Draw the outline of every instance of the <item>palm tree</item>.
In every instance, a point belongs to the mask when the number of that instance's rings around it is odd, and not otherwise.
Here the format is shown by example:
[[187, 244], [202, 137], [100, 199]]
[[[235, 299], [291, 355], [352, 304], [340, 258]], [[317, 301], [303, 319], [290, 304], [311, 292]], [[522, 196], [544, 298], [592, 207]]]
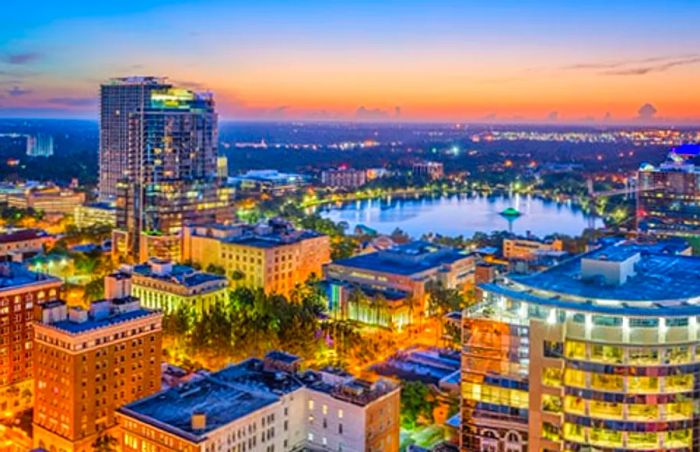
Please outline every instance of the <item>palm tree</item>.
[[380, 316], [382, 313], [387, 314], [388, 308], [388, 301], [382, 293], [377, 293], [372, 299], [375, 311], [375, 324], [379, 325], [381, 324], [381, 320]]
[[100, 436], [93, 442], [91, 446], [94, 452], [117, 452], [119, 444], [118, 440], [112, 436], [106, 433]]

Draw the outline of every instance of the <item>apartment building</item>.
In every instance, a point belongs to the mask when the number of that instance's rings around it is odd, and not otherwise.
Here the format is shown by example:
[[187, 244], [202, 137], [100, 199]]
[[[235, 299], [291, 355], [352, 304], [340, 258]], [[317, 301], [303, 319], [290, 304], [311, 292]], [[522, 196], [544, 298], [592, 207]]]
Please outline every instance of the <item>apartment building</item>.
[[288, 222], [277, 218], [255, 226], [243, 225], [215, 225], [195, 226], [186, 228], [183, 235], [182, 261], [199, 264], [203, 268], [213, 265], [224, 269], [232, 287], [262, 288], [265, 292], [289, 295], [296, 285], [303, 283], [312, 275], [322, 276], [322, 266], [330, 261], [330, 237], [307, 230], [297, 230]]
[[33, 395], [32, 380], [33, 371], [32, 358], [34, 351], [32, 331], [33, 311], [36, 306], [58, 299], [60, 295], [61, 280], [42, 274], [30, 271], [25, 267], [16, 263], [2, 263], [0, 267], [0, 411], [11, 414], [25, 409], [31, 405]]
[[545, 271], [525, 276], [509, 275], [481, 285], [482, 301], [464, 311], [463, 330], [461, 436], [462, 450], [495, 452], [614, 450], [676, 451], [698, 449], [700, 442], [698, 427], [697, 392], [700, 367], [700, 337], [698, 333], [700, 258], [664, 252], [659, 244], [622, 242], [600, 248], [564, 262]]
[[300, 358], [283, 352], [271, 352], [263, 359], [250, 359], [198, 378], [187, 383], [124, 406], [118, 412], [125, 452], [149, 450], [175, 450], [187, 452], [221, 450], [278, 452], [296, 450], [372, 451], [392, 452], [399, 450], [399, 386], [386, 381], [370, 383], [333, 369], [318, 371], [300, 371]]
[[34, 383], [35, 399], [33, 417], [34, 447], [59, 452], [93, 452], [95, 440], [106, 434], [117, 439], [115, 409], [125, 404], [152, 394], [160, 389], [162, 313], [141, 307], [138, 299], [130, 296], [117, 274], [106, 278], [106, 299], [92, 303], [89, 310], [67, 306], [64, 302], [54, 301], [43, 304], [36, 311], [36, 321], [34, 325]]

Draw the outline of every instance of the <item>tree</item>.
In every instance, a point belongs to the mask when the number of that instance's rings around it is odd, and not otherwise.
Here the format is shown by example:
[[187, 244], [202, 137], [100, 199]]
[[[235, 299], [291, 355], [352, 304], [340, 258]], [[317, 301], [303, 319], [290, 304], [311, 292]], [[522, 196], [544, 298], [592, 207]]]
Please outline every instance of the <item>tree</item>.
[[107, 434], [103, 434], [94, 441], [91, 446], [94, 452], [118, 452], [119, 441], [111, 435]]
[[442, 316], [450, 312], [462, 309], [464, 301], [464, 298], [458, 289], [446, 288], [440, 281], [429, 281], [426, 285], [426, 291], [428, 296], [429, 310], [430, 314], [433, 315]]
[[218, 275], [225, 275], [225, 270], [223, 267], [213, 264], [209, 264], [206, 268], [206, 272]]
[[408, 382], [403, 385], [401, 393], [401, 424], [403, 428], [410, 430], [414, 429], [418, 423], [424, 422], [429, 423], [433, 422], [433, 411], [437, 404], [435, 396], [429, 387], [425, 384], [419, 381]]
[[94, 279], [85, 285], [84, 292], [84, 303], [88, 304], [93, 301], [98, 300], [104, 298], [104, 278], [98, 278]]
[[449, 312], [461, 310], [464, 306], [465, 299], [458, 289], [446, 288], [440, 281], [429, 281], [426, 285], [426, 290], [428, 297], [428, 310], [430, 315], [438, 318], [437, 341], [442, 336], [444, 328], [445, 316]]

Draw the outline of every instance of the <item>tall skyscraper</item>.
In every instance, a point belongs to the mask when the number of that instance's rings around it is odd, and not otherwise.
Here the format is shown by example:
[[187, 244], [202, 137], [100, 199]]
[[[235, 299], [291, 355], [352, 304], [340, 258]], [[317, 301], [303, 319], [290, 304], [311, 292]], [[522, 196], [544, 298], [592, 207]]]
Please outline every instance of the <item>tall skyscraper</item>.
[[27, 136], [27, 145], [26, 152], [27, 156], [36, 157], [49, 157], [53, 155], [53, 137], [50, 135], [40, 133], [32, 136]]
[[115, 235], [118, 248], [133, 256], [140, 252], [142, 234], [172, 235], [178, 233], [183, 225], [215, 221], [222, 218], [223, 211], [229, 206], [231, 191], [221, 185], [217, 176], [217, 118], [212, 95], [173, 87], [156, 78], [130, 78], [117, 80], [102, 87], [103, 107], [102, 141], [105, 162], [101, 169], [101, 193], [103, 197], [116, 196], [117, 216], [117, 228], [122, 230]]
[[152, 77], [126, 77], [112, 79], [100, 87], [100, 120], [99, 187], [100, 197], [107, 200], [115, 198], [117, 194], [117, 183], [124, 176], [129, 164], [128, 133], [129, 119], [133, 113], [142, 112], [146, 104], [150, 102], [150, 93], [155, 90], [168, 88], [164, 78]]

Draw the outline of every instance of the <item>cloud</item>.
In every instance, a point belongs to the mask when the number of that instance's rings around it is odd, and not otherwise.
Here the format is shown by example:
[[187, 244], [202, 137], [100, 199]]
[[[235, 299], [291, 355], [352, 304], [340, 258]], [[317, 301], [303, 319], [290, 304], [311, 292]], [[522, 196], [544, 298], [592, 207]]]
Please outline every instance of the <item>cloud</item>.
[[32, 63], [40, 59], [43, 56], [38, 52], [21, 52], [19, 53], [9, 53], [4, 55], [2, 59], [7, 63], [15, 65], [22, 65]]
[[96, 98], [90, 97], [55, 97], [47, 100], [47, 102], [51, 104], [56, 105], [71, 107], [80, 107], [93, 106], [97, 104]]
[[8, 95], [9, 95], [13, 97], [18, 97], [26, 95], [31, 93], [31, 90], [23, 88], [19, 86], [16, 85], [6, 91]]
[[625, 59], [602, 62], [582, 63], [562, 67], [568, 70], [597, 70], [600, 75], [610, 75], [625, 76], [644, 75], [649, 73], [666, 71], [674, 67], [692, 65], [700, 63], [700, 54], [689, 54], [677, 56], [660, 56], [641, 59]]
[[649, 120], [654, 119], [656, 114], [658, 111], [652, 104], [646, 103], [639, 108], [638, 113], [638, 119], [645, 120]]
[[608, 75], [643, 75], [654, 72], [663, 72], [675, 67], [692, 65], [700, 63], [700, 57], [693, 57], [689, 58], [686, 58], [660, 63], [634, 67], [610, 70], [602, 73]]
[[378, 108], [371, 108], [369, 109], [361, 105], [355, 112], [355, 118], [363, 120], [372, 120], [383, 119], [387, 118], [390, 114], [386, 111]]
[[558, 121], [559, 117], [559, 113], [556, 111], [552, 111], [546, 116], [546, 120], [549, 121], [554, 122]]
[[272, 118], [280, 118], [285, 117], [288, 111], [291, 107], [287, 105], [281, 105], [283, 106], [279, 106], [272, 109], [268, 112], [268, 116]]
[[[625, 59], [603, 62], [581, 63], [565, 66], [562, 68], [571, 70], [582, 69], [612, 69], [625, 66], [639, 64], [650, 63], [669, 60], [672, 57], [649, 57], [651, 58], [637, 59]], [[696, 55], [688, 55], [684, 57], [690, 57]]]

